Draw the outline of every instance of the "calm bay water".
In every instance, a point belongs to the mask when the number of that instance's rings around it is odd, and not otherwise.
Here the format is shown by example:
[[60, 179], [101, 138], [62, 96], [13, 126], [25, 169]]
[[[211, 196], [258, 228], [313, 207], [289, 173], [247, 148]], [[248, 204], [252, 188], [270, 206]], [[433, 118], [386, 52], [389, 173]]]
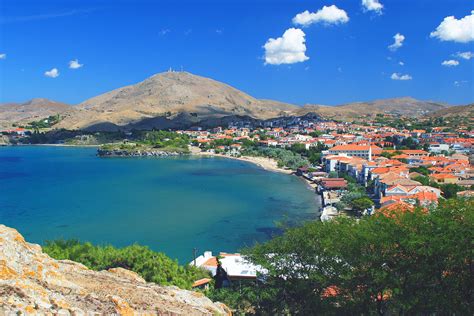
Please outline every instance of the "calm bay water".
[[0, 223], [18, 229], [28, 241], [38, 243], [55, 238], [74, 238], [99, 244], [109, 243], [118, 246], [125, 246], [136, 242], [151, 247], [183, 262], [191, 260], [194, 246], [200, 253], [206, 250], [232, 252], [258, 241], [264, 241], [276, 232], [275, 222], [289, 220], [293, 223], [316, 218], [318, 207], [315, 200], [316, 196], [296, 177], [266, 171], [249, 163], [221, 158], [195, 158], [191, 157], [155, 159], [151, 158], [97, 158], [95, 148], [33, 147], [0, 147]]

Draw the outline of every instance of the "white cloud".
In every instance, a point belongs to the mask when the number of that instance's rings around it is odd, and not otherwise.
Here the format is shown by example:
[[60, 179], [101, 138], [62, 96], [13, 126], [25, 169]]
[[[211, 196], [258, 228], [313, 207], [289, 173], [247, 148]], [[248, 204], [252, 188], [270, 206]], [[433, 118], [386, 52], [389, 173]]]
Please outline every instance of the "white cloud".
[[399, 73], [393, 73], [390, 78], [393, 80], [402, 80], [400, 81], [412, 80], [412, 76], [408, 74], [405, 74], [403, 75]]
[[7, 55], [6, 53], [1, 53], [0, 55], [0, 59], [6, 59]]
[[469, 60], [474, 57], [474, 53], [470, 51], [465, 51], [467, 52], [458, 52], [455, 54], [453, 56], [467, 60]]
[[405, 64], [403, 61], [399, 61], [399, 65], [402, 66], [406, 65]]
[[171, 32], [171, 30], [169, 29], [164, 29], [160, 30], [159, 34], [162, 36], [164, 36]]
[[444, 19], [436, 29], [436, 30], [430, 33], [430, 37], [437, 38], [442, 41], [452, 41], [462, 43], [466, 43], [474, 40], [474, 9], [470, 15], [465, 16], [465, 17], [458, 20], [453, 16], [449, 16]]
[[393, 36], [394, 40], [394, 43], [388, 46], [388, 47], [391, 51], [395, 51], [399, 49], [399, 48], [403, 46], [403, 43], [405, 39], [405, 36], [399, 33], [398, 33]]
[[307, 10], [303, 12], [298, 14], [293, 18], [292, 22], [296, 25], [300, 25], [306, 27], [314, 23], [335, 24], [335, 25], [340, 24], [346, 23], [350, 20], [345, 10], [343, 10], [334, 5], [329, 6], [322, 6], [324, 7], [316, 12], [312, 13]]
[[443, 66], [450, 67], [458, 66], [459, 65], [459, 61], [455, 60], [446, 60], [441, 63]]
[[379, 14], [383, 13], [382, 12], [383, 6], [379, 1], [380, 0], [362, 0], [362, 5], [365, 11], [374, 11]]
[[54, 68], [50, 70], [45, 72], [44, 75], [51, 78], [55, 78], [59, 76], [60, 74], [57, 68]]
[[71, 60], [69, 63], [69, 68], [72, 69], [77, 69], [83, 67], [83, 64], [80, 64], [78, 60], [79, 59], [74, 59], [76, 60]]
[[305, 33], [301, 29], [291, 28], [285, 31], [282, 37], [276, 38], [277, 39], [271, 38], [264, 44], [265, 54], [265, 64], [279, 65], [282, 64], [290, 64], [307, 61], [310, 58], [305, 55], [306, 50], [305, 39]]
[[454, 81], [454, 86], [459, 87], [467, 84], [469, 82], [465, 80], [461, 80], [459, 81]]

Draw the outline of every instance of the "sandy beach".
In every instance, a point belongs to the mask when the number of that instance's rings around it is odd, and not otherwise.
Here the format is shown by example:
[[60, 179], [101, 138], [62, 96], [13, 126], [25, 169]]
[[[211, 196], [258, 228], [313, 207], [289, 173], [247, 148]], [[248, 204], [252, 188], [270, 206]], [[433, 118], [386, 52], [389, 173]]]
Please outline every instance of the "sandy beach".
[[225, 155], [206, 152], [202, 152], [198, 150], [197, 151], [195, 147], [191, 147], [191, 151], [192, 155], [208, 157], [217, 157], [233, 159], [243, 161], [249, 162], [255, 164], [264, 169], [268, 171], [278, 172], [286, 174], [292, 174], [293, 172], [292, 170], [278, 167], [277, 162], [273, 159], [264, 157], [260, 157], [246, 156], [236, 157]]

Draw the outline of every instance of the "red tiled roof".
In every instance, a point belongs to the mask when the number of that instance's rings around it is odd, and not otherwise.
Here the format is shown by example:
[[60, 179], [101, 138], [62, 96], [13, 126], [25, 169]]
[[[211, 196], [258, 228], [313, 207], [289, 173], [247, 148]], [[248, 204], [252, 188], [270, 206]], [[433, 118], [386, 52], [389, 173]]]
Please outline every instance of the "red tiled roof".
[[213, 267], [217, 267], [218, 266], [217, 259], [216, 257], [212, 257], [207, 260], [207, 261], [203, 263], [203, 266]]
[[354, 145], [350, 144], [348, 145], [339, 145], [334, 147], [329, 150], [332, 151], [368, 151], [371, 146], [373, 151], [375, 149], [380, 149], [380, 150], [382, 149], [376, 146], [362, 145]]
[[203, 279], [196, 280], [192, 285], [193, 289], [195, 287], [198, 287], [202, 285], [208, 284], [211, 280], [210, 278], [201, 278]]
[[438, 179], [457, 179], [458, 177], [454, 175], [451, 174], [447, 174], [442, 173], [438, 174], [434, 174], [430, 175], [431, 178]]

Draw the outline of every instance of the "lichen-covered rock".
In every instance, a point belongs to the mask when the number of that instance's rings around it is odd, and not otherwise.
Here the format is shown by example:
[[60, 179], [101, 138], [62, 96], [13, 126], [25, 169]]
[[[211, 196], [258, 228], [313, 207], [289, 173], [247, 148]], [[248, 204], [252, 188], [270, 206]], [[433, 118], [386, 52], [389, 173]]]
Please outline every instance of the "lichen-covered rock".
[[214, 303], [204, 296], [191, 291], [182, 290], [176, 287], [164, 287], [152, 283], [148, 283], [136, 273], [120, 268], [116, 268], [105, 271], [93, 271], [81, 264], [67, 260], [54, 260], [44, 253], [39, 245], [27, 243], [24, 239], [16, 230], [0, 224], [0, 315], [21, 314], [88, 315], [100, 314], [139, 315], [228, 315], [232, 313], [224, 304]]

